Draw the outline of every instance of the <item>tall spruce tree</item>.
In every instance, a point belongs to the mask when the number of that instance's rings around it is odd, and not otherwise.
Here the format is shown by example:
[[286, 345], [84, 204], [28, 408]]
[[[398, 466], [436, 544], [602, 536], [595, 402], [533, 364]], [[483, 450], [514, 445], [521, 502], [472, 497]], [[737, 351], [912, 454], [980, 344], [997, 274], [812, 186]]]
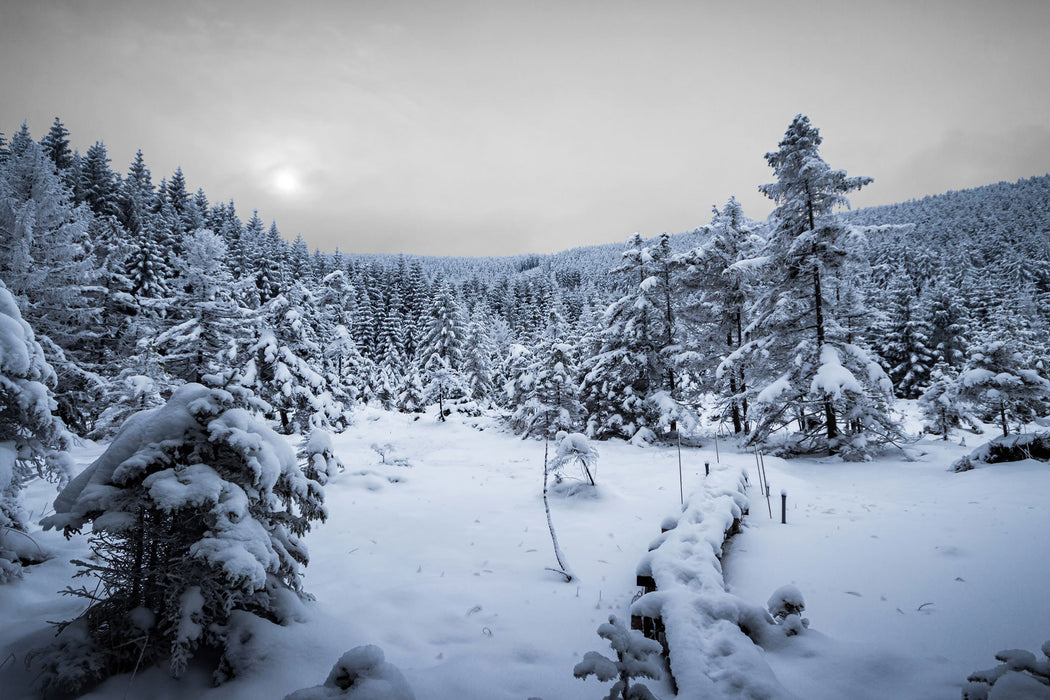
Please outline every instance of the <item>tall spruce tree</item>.
[[792, 449], [825, 448], [851, 457], [865, 454], [873, 445], [898, 438], [900, 431], [888, 414], [888, 403], [892, 398], [890, 382], [859, 337], [849, 339], [841, 303], [830, 291], [851, 260], [865, 255], [863, 233], [842, 223], [833, 213], [836, 207], [849, 206], [845, 195], [871, 182], [868, 177], [848, 177], [843, 170], [832, 170], [818, 153], [822, 138], [805, 115], [797, 115], [777, 148], [765, 156], [778, 181], [758, 188], [776, 203], [760, 266], [751, 266], [765, 281], [753, 307], [749, 351], [757, 373], [753, 391], [757, 425], [751, 441], [766, 441], [771, 434], [797, 418], [800, 428]]

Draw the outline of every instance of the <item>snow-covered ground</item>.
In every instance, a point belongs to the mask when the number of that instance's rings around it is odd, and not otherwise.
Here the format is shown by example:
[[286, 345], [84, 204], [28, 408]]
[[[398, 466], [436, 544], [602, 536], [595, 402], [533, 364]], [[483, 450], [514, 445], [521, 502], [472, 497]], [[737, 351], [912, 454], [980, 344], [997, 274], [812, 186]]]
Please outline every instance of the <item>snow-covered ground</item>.
[[[1022, 648], [1036, 653], [1050, 635], [1050, 569], [1045, 540], [1050, 524], [1046, 495], [1050, 490], [1050, 466], [1034, 461], [979, 466], [973, 472], [949, 473], [946, 466], [971, 449], [927, 437], [915, 446], [927, 453], [914, 462], [885, 459], [863, 464], [837, 461], [764, 459], [771, 488], [772, 520], [763, 501], [753, 503], [747, 528], [733, 542], [725, 571], [730, 590], [745, 599], [758, 601], [781, 582], [794, 584], [803, 592], [812, 629], [767, 659], [780, 681], [800, 697], [815, 700], [839, 698], [958, 698], [967, 674], [997, 665], [993, 655], [1001, 649]], [[780, 525], [780, 490], [788, 491], [787, 525]], [[966, 437], [971, 446], [995, 434]]]
[[[330, 519], [310, 534], [305, 586], [317, 599], [304, 607], [304, 622], [284, 627], [264, 625], [252, 645], [258, 662], [252, 674], [213, 690], [205, 669], [193, 669], [179, 682], [158, 668], [111, 679], [85, 698], [281, 698], [292, 690], [320, 684], [343, 652], [361, 644], [377, 644], [406, 677], [418, 699], [600, 698], [606, 685], [572, 678], [572, 668], [588, 650], [609, 651], [595, 630], [612, 613], [625, 616], [635, 589], [635, 569], [665, 517], [679, 512], [678, 460], [674, 448], [637, 448], [618, 441], [598, 444], [597, 493], [552, 498], [552, 516], [564, 554], [579, 580], [568, 583], [544, 567], [556, 565], [541, 498], [543, 443], [510, 436], [493, 419], [455, 419], [448, 422], [363, 410], [334, 446], [348, 468], [325, 488]], [[994, 665], [993, 653], [1004, 647], [1038, 648], [1050, 635], [1050, 597], [1045, 593], [1050, 567], [1043, 538], [1050, 529], [1050, 467], [1036, 462], [986, 466], [961, 474], [948, 473], [947, 465], [970, 448], [923, 440], [927, 455], [915, 462], [887, 459], [865, 464], [766, 458], [776, 520], [769, 520], [764, 501], [754, 501], [744, 532], [734, 541], [726, 567], [731, 592], [760, 605], [782, 584], [793, 583], [804, 593], [812, 628], [767, 656], [783, 686], [803, 698], [956, 698], [968, 672]], [[36, 532], [32, 535], [58, 555], [0, 590], [0, 695], [10, 699], [30, 697], [23, 662], [26, 649], [46, 642], [49, 620], [70, 619], [83, 605], [56, 592], [73, 583], [69, 558], [86, 555], [86, 539]], [[713, 449], [684, 450], [686, 493], [700, 484], [705, 459], [718, 469]], [[54, 491], [34, 484], [28, 498], [37, 519]], [[721, 462], [749, 466], [754, 483], [753, 457], [722, 447]], [[779, 490], [789, 494], [788, 525], [779, 524]], [[101, 446], [88, 446], [75, 455], [82, 467], [99, 453]], [[666, 683], [648, 682], [659, 698], [672, 696]]]

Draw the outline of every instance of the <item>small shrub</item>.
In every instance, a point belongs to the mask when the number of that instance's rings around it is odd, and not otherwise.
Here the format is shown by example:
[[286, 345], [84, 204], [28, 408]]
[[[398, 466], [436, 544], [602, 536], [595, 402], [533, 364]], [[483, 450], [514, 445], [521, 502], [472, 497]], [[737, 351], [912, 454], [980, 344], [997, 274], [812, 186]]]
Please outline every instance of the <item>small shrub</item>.
[[662, 648], [658, 642], [648, 639], [639, 631], [627, 629], [617, 616], [611, 615], [608, 623], [600, 624], [597, 634], [608, 641], [616, 654], [615, 661], [596, 651], [587, 652], [583, 660], [574, 667], [574, 676], [583, 680], [593, 675], [600, 681], [605, 682], [616, 679], [605, 700], [657, 700], [654, 694], [642, 683], [629, 683], [636, 678], [658, 679], [663, 675], [659, 658]]

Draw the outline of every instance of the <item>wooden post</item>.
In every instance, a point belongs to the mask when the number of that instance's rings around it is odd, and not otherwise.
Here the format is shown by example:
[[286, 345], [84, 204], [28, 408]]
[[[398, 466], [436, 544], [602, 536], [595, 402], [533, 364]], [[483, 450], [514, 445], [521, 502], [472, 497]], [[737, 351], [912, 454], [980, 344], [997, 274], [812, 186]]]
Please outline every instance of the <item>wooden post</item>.
[[787, 495], [786, 490], [781, 490], [782, 512], [782, 524], [786, 524], [786, 505]]
[[704, 465], [705, 469], [705, 477], [710, 475], [710, 465], [709, 461], [705, 461]]

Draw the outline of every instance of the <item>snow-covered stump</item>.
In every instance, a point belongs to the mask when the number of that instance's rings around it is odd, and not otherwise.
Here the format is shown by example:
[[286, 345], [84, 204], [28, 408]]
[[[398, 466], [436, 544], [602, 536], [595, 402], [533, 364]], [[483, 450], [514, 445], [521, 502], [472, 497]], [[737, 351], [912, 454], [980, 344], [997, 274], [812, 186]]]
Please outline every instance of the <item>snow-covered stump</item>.
[[671, 674], [671, 680], [679, 697], [742, 697], [775, 699], [792, 697], [776, 679], [753, 638], [761, 638], [775, 623], [764, 608], [746, 603], [726, 591], [721, 562], [728, 539], [739, 530], [741, 518], [748, 512], [746, 481], [741, 467], [714, 468], [698, 490], [690, 495], [677, 522], [664, 521], [661, 533], [636, 569], [642, 594], [631, 606], [632, 626], [662, 643]]

